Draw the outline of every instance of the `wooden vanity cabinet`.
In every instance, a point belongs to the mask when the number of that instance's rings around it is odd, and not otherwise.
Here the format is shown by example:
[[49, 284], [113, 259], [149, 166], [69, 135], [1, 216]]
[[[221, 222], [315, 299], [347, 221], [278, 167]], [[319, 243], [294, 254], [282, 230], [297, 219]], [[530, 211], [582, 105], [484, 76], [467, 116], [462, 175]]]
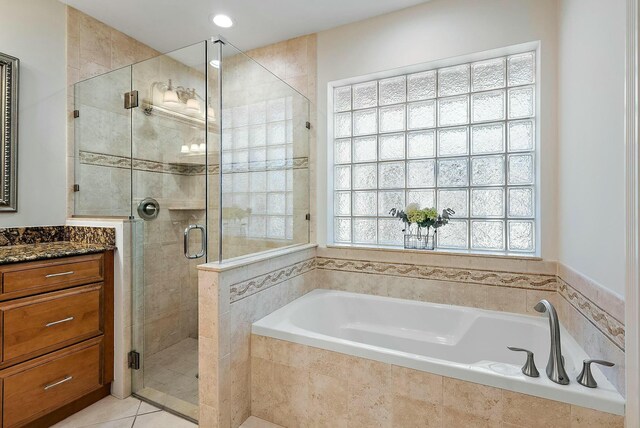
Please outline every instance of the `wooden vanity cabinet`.
[[0, 398], [2, 402], [0, 419], [2, 428], [29, 426], [48, 427], [109, 394], [113, 375], [113, 250], [101, 253], [11, 264], [0, 266]]

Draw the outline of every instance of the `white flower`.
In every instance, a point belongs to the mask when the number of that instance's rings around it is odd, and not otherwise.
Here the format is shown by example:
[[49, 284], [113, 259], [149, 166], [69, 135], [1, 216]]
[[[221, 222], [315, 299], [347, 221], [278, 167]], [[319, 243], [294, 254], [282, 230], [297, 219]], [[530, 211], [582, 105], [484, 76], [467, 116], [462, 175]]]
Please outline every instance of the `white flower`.
[[409, 204], [405, 207], [404, 212], [407, 213], [410, 211], [415, 210], [420, 210], [420, 207], [418, 203], [413, 203]]

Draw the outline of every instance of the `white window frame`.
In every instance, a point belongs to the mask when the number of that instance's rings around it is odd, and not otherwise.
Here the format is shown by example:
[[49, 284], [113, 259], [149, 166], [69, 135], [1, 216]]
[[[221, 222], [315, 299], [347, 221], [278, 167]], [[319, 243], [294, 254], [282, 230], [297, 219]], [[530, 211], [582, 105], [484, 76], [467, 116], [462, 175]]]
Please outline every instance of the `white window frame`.
[[[468, 254], [494, 254], [521, 257], [540, 257], [542, 248], [544, 244], [542, 239], [541, 214], [543, 210], [541, 195], [541, 165], [544, 160], [540, 142], [541, 138], [541, 88], [543, 84], [541, 77], [541, 65], [540, 42], [534, 41], [501, 48], [427, 62], [394, 69], [332, 81], [327, 84], [327, 111], [326, 166], [326, 228], [326, 241], [328, 246], [364, 248], [384, 248], [396, 250], [402, 250], [402, 246], [391, 246], [374, 244], [336, 243], [334, 235], [334, 138], [334, 88], [361, 83], [446, 67], [490, 59], [498, 57], [523, 53], [529, 51], [534, 51], [536, 56], [535, 65], [535, 134], [534, 165], [535, 177], [533, 185], [535, 209], [534, 216], [535, 252], [509, 251], [505, 242], [505, 251], [499, 251], [472, 249], [457, 249], [435, 250], [446, 252]], [[398, 228], [403, 227], [398, 219]], [[505, 163], [507, 154], [505, 151]]]

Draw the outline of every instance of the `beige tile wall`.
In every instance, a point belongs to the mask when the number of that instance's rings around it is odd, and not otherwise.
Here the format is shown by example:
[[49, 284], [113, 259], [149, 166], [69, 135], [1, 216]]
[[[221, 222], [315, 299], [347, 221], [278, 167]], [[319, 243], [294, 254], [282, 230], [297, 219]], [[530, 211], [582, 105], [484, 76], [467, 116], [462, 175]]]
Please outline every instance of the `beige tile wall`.
[[[250, 263], [226, 269], [223, 264], [200, 265], [199, 301], [200, 379], [200, 423], [204, 426], [227, 426], [238, 427], [251, 415], [251, 377], [250, 336], [252, 323], [310, 291], [315, 283], [314, 272], [310, 264], [305, 269], [295, 268], [314, 258], [315, 248], [307, 246], [303, 249], [279, 256], [258, 258]], [[253, 286], [260, 283], [259, 290], [238, 299], [232, 299], [232, 290]]]
[[603, 359], [616, 363], [614, 367], [601, 367], [602, 371], [623, 396], [626, 395], [625, 371], [626, 373], [625, 349], [624, 300], [593, 281], [563, 264], [559, 263], [558, 268], [559, 288], [558, 293], [560, 297], [558, 309], [559, 316], [563, 324], [591, 358]]
[[[144, 314], [145, 349], [147, 356], [174, 344], [187, 337], [197, 337], [197, 281], [196, 262], [183, 258], [182, 232], [188, 224], [203, 223], [204, 210], [169, 210], [168, 206], [180, 206], [182, 201], [204, 198], [204, 174], [175, 174], [134, 167], [133, 177], [128, 165], [113, 166], [113, 157], [129, 158], [133, 152], [133, 158], [165, 165], [176, 161], [182, 144], [196, 138], [204, 139], [204, 132], [186, 124], [153, 115], [148, 117], [139, 108], [132, 114], [123, 108], [123, 93], [133, 86], [140, 91], [141, 101], [150, 97], [151, 82], [173, 78], [175, 84], [196, 88], [203, 94], [203, 74], [168, 57], [159, 56], [157, 51], [73, 8], [67, 7], [68, 120], [68, 188], [74, 183], [74, 139], [78, 136], [80, 150], [112, 156], [109, 160], [79, 165], [82, 170], [78, 180], [81, 186], [74, 211], [74, 192], [69, 192], [68, 215], [127, 216], [130, 210], [132, 179], [134, 203], [146, 196], [157, 198], [161, 205], [160, 216], [154, 221], [141, 223], [138, 238], [143, 243], [136, 268], [145, 270], [136, 272], [139, 283], [139, 301]], [[128, 68], [84, 82], [81, 87], [78, 100], [74, 98], [74, 83], [128, 66], [137, 62], [133, 74]], [[80, 110], [80, 119], [74, 119], [72, 113], [75, 107]], [[131, 141], [131, 122], [134, 137]]]
[[[73, 116], [74, 104], [74, 84], [78, 82], [155, 56], [160, 54], [151, 48], [91, 17], [71, 7], [67, 7], [67, 80], [68, 84], [67, 101], [68, 130], [67, 135], [68, 144], [67, 149], [67, 186], [69, 190], [68, 197], [67, 212], [70, 217], [74, 214], [74, 195], [71, 188], [74, 183], [74, 120]], [[112, 188], [117, 189], [121, 187], [125, 179], [116, 177], [113, 182]], [[110, 180], [108, 183], [101, 183], [112, 185]]]
[[615, 428], [624, 426], [624, 417], [568, 404], [392, 365], [257, 335], [251, 335], [251, 410], [253, 415], [271, 422], [288, 427], [324, 426], [339, 427], [504, 427]]
[[[249, 389], [247, 385], [256, 375], [248, 359], [253, 347], [248, 340], [251, 324], [304, 293], [316, 288], [325, 288], [527, 314], [538, 314], [531, 309], [542, 298], [549, 299], [557, 308], [562, 322], [590, 356], [609, 359], [617, 363], [616, 367], [602, 372], [619, 388], [624, 388], [624, 352], [606, 335], [587, 319], [580, 305], [572, 306], [559, 289], [564, 282], [557, 274], [557, 264], [536, 259], [523, 258], [485, 257], [455, 254], [332, 248], [319, 248], [310, 254], [286, 255], [274, 264], [275, 259], [263, 258], [222, 273], [224, 280], [215, 273], [219, 293], [224, 293], [224, 305], [228, 305], [228, 315], [220, 315], [219, 325], [222, 329], [221, 354], [228, 352], [228, 361], [223, 358], [224, 367], [229, 367], [229, 378], [220, 386], [231, 399], [224, 408], [233, 427], [238, 426], [250, 414], [246, 404], [259, 391]], [[311, 400], [319, 400], [315, 392], [307, 397], [308, 388], [314, 388], [315, 374], [307, 379], [306, 375], [296, 377], [296, 391]], [[602, 417], [584, 409], [564, 406], [575, 425], [585, 417]], [[447, 421], [451, 418], [467, 417], [471, 415], [456, 415], [457, 409], [441, 410], [438, 421]], [[512, 393], [489, 387], [503, 404], [511, 401]], [[210, 311], [211, 300], [201, 293], [199, 311]], [[265, 413], [271, 408], [287, 407], [287, 403], [274, 403], [274, 398], [263, 406]], [[420, 407], [425, 403], [413, 403], [408, 399], [398, 399], [398, 406]], [[277, 376], [281, 367], [272, 366], [265, 376]], [[341, 418], [329, 412], [330, 416], [315, 415], [314, 418], [335, 417], [339, 427]], [[324, 366], [326, 370], [340, 370], [328, 361]], [[265, 416], [255, 407], [250, 413], [259, 417]], [[299, 422], [290, 408], [284, 412]], [[214, 354], [200, 355], [206, 362]], [[336, 409], [324, 408], [318, 412], [328, 412]], [[542, 404], [551, 406], [552, 402], [541, 400]], [[502, 418], [495, 423], [508, 425]], [[225, 334], [227, 327], [231, 325], [231, 334]], [[290, 281], [287, 275], [298, 275]], [[208, 328], [217, 328], [212, 321]], [[316, 382], [329, 382], [322, 378]], [[294, 382], [289, 378], [282, 382]], [[283, 423], [276, 418], [272, 422]]]
[[432, 252], [388, 251], [336, 248], [318, 248], [317, 269], [317, 282], [325, 288], [494, 310], [537, 315], [533, 308], [540, 299], [547, 299], [556, 307], [561, 322], [591, 358], [605, 359], [616, 363], [613, 368], [602, 367], [602, 371], [623, 396], [625, 394], [624, 301], [587, 278], [561, 264], [531, 258], [493, 257]]

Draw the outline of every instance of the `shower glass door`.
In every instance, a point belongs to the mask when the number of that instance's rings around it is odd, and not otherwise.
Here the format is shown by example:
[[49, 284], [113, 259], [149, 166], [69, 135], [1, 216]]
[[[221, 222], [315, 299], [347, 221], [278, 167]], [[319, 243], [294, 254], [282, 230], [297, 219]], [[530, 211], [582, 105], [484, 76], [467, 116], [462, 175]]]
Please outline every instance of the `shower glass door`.
[[197, 265], [206, 262], [206, 230], [207, 218], [206, 203], [207, 143], [206, 128], [207, 102], [205, 44], [201, 43], [136, 64], [132, 68], [132, 89], [138, 92], [138, 107], [132, 110], [132, 214], [134, 218], [133, 344], [140, 357], [140, 368], [133, 372], [133, 393], [168, 410], [196, 420], [198, 413], [198, 330]]

